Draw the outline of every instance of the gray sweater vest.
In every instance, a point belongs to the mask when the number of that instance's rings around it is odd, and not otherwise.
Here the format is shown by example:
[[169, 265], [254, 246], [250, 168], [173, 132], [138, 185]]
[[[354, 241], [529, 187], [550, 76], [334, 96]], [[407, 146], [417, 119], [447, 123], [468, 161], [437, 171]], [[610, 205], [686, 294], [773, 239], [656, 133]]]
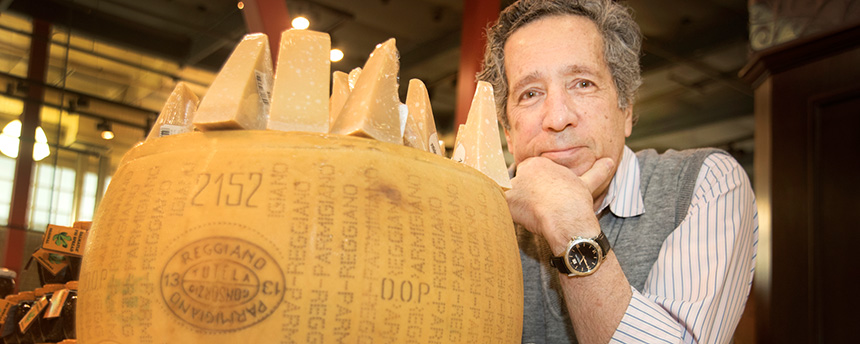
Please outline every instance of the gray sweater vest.
[[[631, 285], [638, 290], [642, 289], [664, 241], [686, 216], [691, 200], [699, 171], [706, 157], [713, 153], [726, 153], [713, 149], [679, 151], [670, 150], [660, 155], [653, 150], [645, 150], [637, 153], [640, 169], [640, 187], [645, 207], [645, 213], [639, 216], [627, 218], [619, 218], [607, 210], [602, 213], [599, 220], [601, 228], [609, 240], [622, 269]], [[523, 343], [578, 343], [561, 295], [558, 271], [549, 265], [551, 251], [543, 238], [537, 237], [518, 225], [517, 234], [524, 277], [524, 298]]]

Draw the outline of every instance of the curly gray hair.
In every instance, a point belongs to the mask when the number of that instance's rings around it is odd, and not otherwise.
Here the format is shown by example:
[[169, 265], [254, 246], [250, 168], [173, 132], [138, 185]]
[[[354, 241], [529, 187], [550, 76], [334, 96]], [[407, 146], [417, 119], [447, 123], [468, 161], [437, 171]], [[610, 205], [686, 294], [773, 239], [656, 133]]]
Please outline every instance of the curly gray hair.
[[[624, 111], [632, 102], [636, 92], [641, 84], [640, 59], [642, 36], [639, 27], [633, 19], [630, 9], [611, 0], [520, 0], [506, 8], [501, 14], [497, 22], [487, 30], [487, 42], [481, 71], [477, 76], [479, 80], [493, 84], [499, 120], [506, 129], [510, 129], [507, 113], [508, 81], [505, 72], [505, 63], [504, 46], [507, 40], [516, 30], [529, 23], [548, 16], [569, 14], [583, 16], [593, 21], [604, 40], [604, 57], [608, 65], [618, 93], [618, 107]], [[638, 115], [633, 114], [633, 122], [637, 123]]]

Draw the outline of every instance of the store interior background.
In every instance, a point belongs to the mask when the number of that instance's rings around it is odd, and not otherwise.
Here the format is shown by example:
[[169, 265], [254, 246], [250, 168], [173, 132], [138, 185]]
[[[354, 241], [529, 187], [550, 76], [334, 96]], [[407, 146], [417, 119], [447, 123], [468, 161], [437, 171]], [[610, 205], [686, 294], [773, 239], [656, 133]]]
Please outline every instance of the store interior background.
[[[27, 75], [34, 16], [51, 23], [44, 102], [39, 117], [51, 154], [34, 164], [24, 255], [32, 252], [47, 224], [69, 225], [74, 221], [90, 221], [121, 156], [144, 138], [177, 81], [185, 81], [200, 98], [232, 50], [248, 29], [237, 1], [169, 0], [0, 0], [0, 129], [20, 116], [28, 86]], [[680, 149], [710, 146], [729, 150], [754, 179], [755, 131], [753, 86], [738, 76], [754, 54], [780, 44], [859, 21], [860, 1], [672, 0], [627, 0], [645, 36], [642, 63], [644, 82], [633, 107], [640, 117], [627, 144], [632, 148]], [[394, 36], [401, 56], [401, 99], [405, 99], [407, 80], [419, 77], [428, 87], [438, 131], [449, 149], [454, 140], [458, 73], [464, 16], [464, 0], [286, 0], [290, 16], [307, 16], [311, 29], [330, 33], [333, 47], [343, 50], [345, 57], [331, 68], [346, 72], [362, 65], [375, 45]], [[0, 154], [0, 226], [8, 223], [16, 159]], [[748, 309], [735, 339], [739, 344], [755, 341], [754, 309]], [[19, 282], [22, 289], [37, 283], [26, 271]], [[105, 141], [99, 133], [108, 124], [116, 137]], [[0, 227], [0, 246], [6, 248], [6, 227]], [[513, 1], [502, 0], [501, 7]]]

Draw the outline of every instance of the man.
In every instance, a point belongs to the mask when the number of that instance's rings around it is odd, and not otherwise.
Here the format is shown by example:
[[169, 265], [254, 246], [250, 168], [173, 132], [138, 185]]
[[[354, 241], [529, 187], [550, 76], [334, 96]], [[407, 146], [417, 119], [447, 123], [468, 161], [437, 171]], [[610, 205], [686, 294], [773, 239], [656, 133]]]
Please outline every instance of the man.
[[488, 44], [480, 79], [493, 83], [508, 146], [514, 157], [512, 188], [506, 195], [518, 233], [524, 275], [525, 305], [523, 343], [581, 342], [586, 343], [624, 342], [729, 343], [744, 308], [752, 280], [757, 239], [757, 217], [754, 198], [746, 174], [734, 159], [719, 150], [698, 150], [657, 154], [652, 149], [634, 154], [625, 144], [634, 124], [633, 98], [641, 81], [639, 63], [641, 34], [628, 9], [609, 0], [522, 0], [508, 7], [488, 33]]

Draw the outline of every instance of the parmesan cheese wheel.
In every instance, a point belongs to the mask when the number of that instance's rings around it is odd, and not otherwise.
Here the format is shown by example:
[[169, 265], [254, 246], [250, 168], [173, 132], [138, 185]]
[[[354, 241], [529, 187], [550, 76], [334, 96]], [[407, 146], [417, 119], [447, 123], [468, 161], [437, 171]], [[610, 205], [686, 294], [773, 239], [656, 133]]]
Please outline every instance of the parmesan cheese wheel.
[[99, 207], [88, 236], [80, 280], [78, 306], [78, 340], [83, 343], [437, 343], [520, 343], [523, 305], [522, 274], [512, 221], [501, 189], [491, 179], [472, 168], [437, 155], [394, 144], [362, 138], [313, 133], [248, 130], [201, 132], [173, 135], [139, 145], [125, 155]]

